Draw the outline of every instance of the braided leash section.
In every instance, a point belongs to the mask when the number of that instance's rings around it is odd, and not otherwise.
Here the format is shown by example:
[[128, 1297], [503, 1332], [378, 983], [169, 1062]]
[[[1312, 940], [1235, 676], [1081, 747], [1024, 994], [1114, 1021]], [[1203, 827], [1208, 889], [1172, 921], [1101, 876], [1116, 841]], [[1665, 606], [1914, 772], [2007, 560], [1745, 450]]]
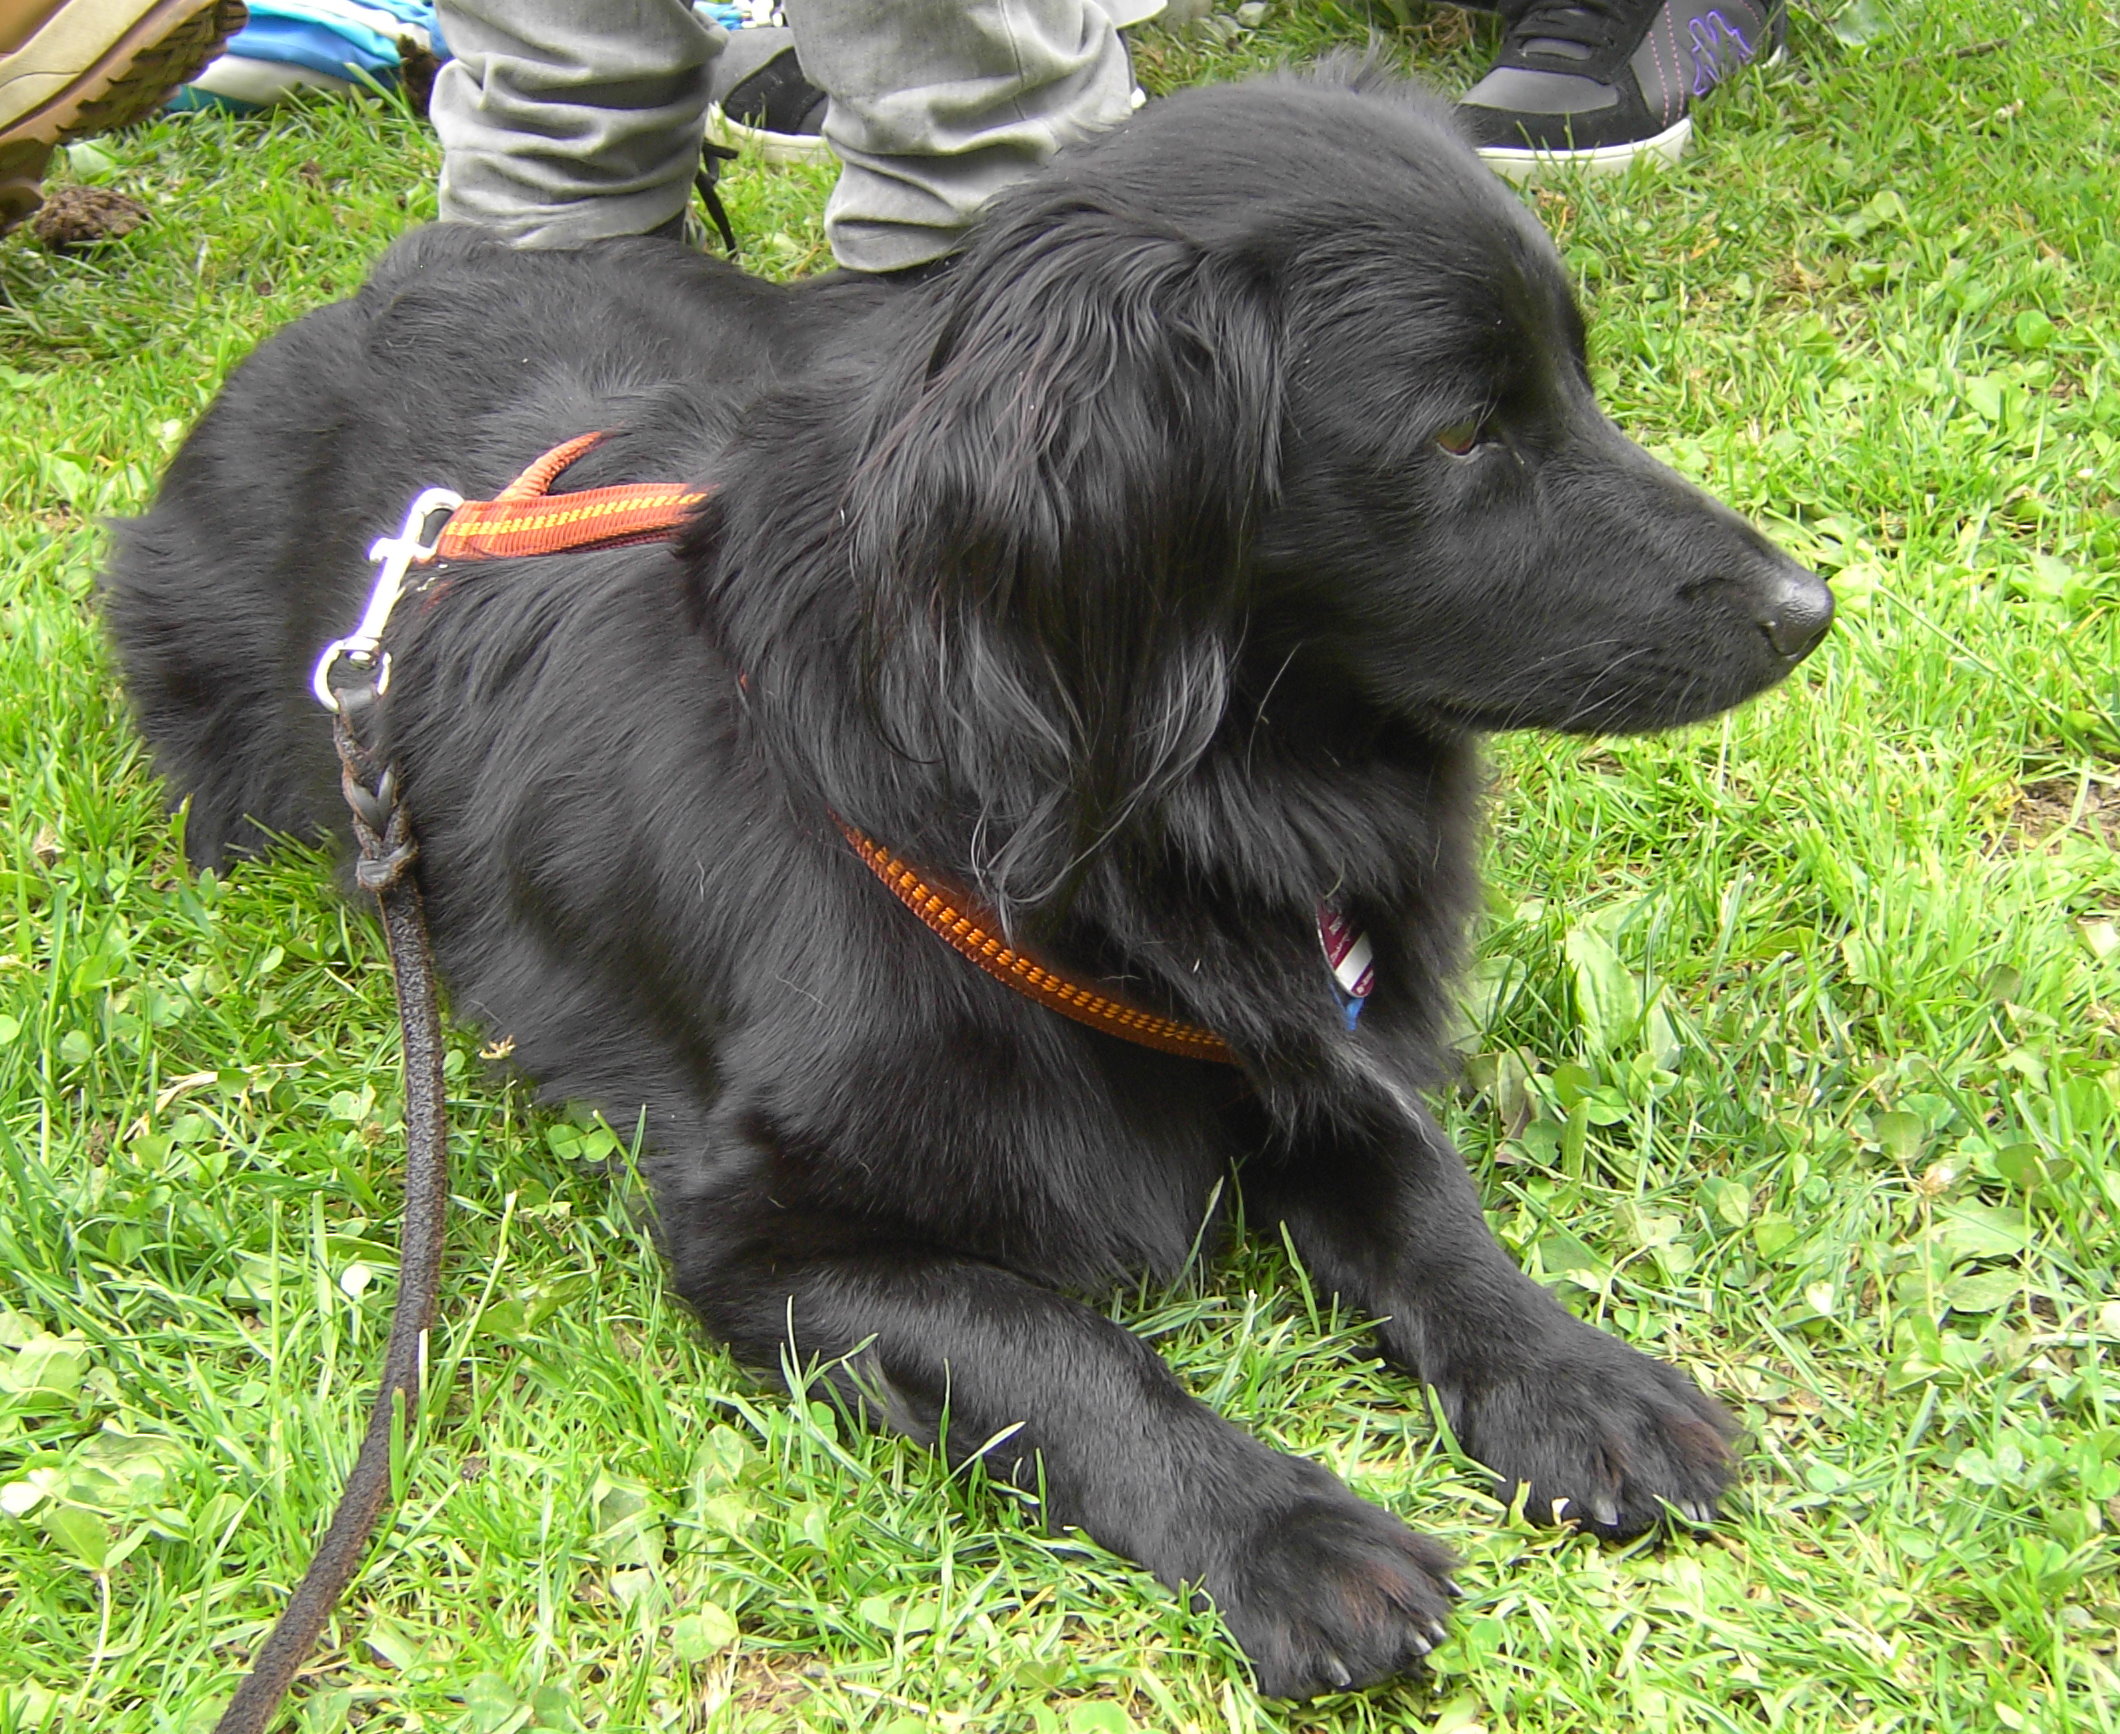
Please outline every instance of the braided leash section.
[[354, 877], [378, 898], [391, 960], [402, 1028], [407, 1157], [398, 1287], [380, 1386], [354, 1466], [312, 1562], [221, 1719], [215, 1734], [263, 1734], [357, 1568], [391, 1494], [392, 1443], [410, 1432], [424, 1381], [427, 1341], [436, 1310], [448, 1191], [443, 1049], [434, 969], [418, 883], [409, 871], [418, 851], [392, 772], [377, 763], [358, 738], [358, 722], [372, 712], [372, 689], [363, 704], [344, 704], [333, 725], [358, 850]]
[[357, 884], [379, 897], [397, 887], [418, 853], [407, 812], [397, 796], [394, 770], [386, 765], [378, 769], [355, 737], [344, 713], [335, 718], [334, 730], [341, 766], [341, 789], [353, 818], [353, 827], [359, 849], [354, 871]]

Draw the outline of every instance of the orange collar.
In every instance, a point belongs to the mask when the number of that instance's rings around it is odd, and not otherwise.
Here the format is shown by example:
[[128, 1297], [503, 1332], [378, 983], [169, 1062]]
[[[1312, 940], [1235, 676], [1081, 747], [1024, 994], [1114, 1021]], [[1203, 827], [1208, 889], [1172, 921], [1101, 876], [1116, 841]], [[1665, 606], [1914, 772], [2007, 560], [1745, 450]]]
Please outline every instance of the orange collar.
[[1204, 1027], [1150, 1013], [1110, 997], [1039, 964], [990, 931], [993, 919], [967, 897], [940, 891], [923, 880], [911, 867], [843, 820], [837, 820], [843, 836], [879, 879], [931, 930], [995, 980], [1069, 1018], [1141, 1045], [1190, 1058], [1235, 1065], [1235, 1056], [1221, 1037]]
[[[458, 502], [430, 547], [407, 549], [399, 555], [425, 565], [610, 548], [676, 538], [708, 491], [669, 484], [626, 484], [551, 496], [549, 487], [570, 465], [607, 436], [598, 431], [569, 440], [542, 455], [492, 500]], [[1225, 1041], [1209, 1029], [1132, 1007], [1032, 960], [991, 931], [998, 923], [968, 898], [938, 890], [883, 847], [840, 820], [846, 840], [883, 883], [938, 936], [996, 980], [1063, 1015], [1112, 1035], [1164, 1052], [1225, 1064], [1238, 1063]], [[424, 524], [417, 510], [404, 535], [416, 544]], [[322, 697], [331, 649], [315, 678]]]

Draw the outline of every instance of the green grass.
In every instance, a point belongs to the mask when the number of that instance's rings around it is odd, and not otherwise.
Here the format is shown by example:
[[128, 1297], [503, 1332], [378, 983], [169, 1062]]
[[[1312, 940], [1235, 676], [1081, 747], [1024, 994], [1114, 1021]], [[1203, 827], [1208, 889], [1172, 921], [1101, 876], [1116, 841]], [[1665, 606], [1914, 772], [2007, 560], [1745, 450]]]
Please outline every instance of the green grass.
[[[1736, 1509], [1710, 1537], [1616, 1549], [1524, 1527], [1436, 1437], [1423, 1404], [1270, 1248], [1114, 1304], [1207, 1398], [1272, 1441], [1316, 1456], [1463, 1552], [1470, 1598], [1432, 1681], [1296, 1707], [1260, 1703], [1220, 1629], [1080, 1538], [1044, 1536], [1007, 1496], [742, 1377], [670, 1301], [617, 1140], [595, 1124], [543, 1115], [455, 1036], [457, 1198], [432, 1412], [405, 1458], [402, 1505], [305, 1681], [307, 1728], [1177, 1730], [2111, 1730], [2120, 1725], [2120, 1399], [2114, 1225], [2120, 1214], [2120, 218], [2120, 23], [2091, 0], [2012, 8], [2006, 48], [1978, 9], [1904, 4], [1865, 48], [1800, 11], [1787, 64], [1716, 101], [1678, 172], [1548, 191], [1537, 199], [1591, 302], [1600, 383], [1621, 422], [1837, 577], [1845, 613], [1830, 643], [1781, 691], [1725, 722], [1654, 740], [1500, 744], [1485, 958], [1470, 1000], [1466, 1086], [1444, 1106], [1485, 1181], [1499, 1230], [1574, 1306], [1687, 1365], [1744, 1411], [1755, 1442]], [[431, 211], [432, 138], [403, 115], [368, 105], [163, 126], [107, 143], [109, 178], [153, 204], [152, 225], [87, 259], [0, 243], [0, 1626], [0, 1729], [193, 1730], [207, 1725], [309, 1549], [357, 1438], [393, 1286], [395, 1034], [376, 933], [300, 857], [193, 881], [130, 732], [89, 601], [103, 514], [130, 510], [229, 366], [274, 325], [353, 286], [387, 239]], [[1363, 36], [1362, 10], [1281, 6], [1252, 38], [1146, 37], [1142, 74], [1158, 90]], [[764, 270], [815, 268], [825, 176], [742, 167], [729, 198]], [[1388, 48], [1459, 84], [1480, 65], [1451, 14], [1378, 6]]]

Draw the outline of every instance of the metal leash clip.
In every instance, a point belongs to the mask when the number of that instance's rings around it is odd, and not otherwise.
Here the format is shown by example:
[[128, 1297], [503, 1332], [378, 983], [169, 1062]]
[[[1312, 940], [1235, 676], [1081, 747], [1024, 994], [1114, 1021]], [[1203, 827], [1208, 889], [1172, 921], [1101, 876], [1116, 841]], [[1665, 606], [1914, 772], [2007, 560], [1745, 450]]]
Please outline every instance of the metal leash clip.
[[[397, 536], [378, 539], [369, 549], [369, 558], [381, 566], [363, 614], [354, 633], [326, 644], [312, 672], [312, 690], [320, 704], [333, 713], [340, 712], [340, 701], [330, 685], [330, 676], [342, 658], [363, 671], [373, 671], [373, 692], [379, 696], [387, 690], [391, 659], [380, 643], [392, 613], [405, 588], [404, 578], [411, 565], [433, 559], [448, 516], [464, 505], [463, 496], [446, 488], [429, 488], [416, 497]], [[443, 513], [443, 522], [434, 526], [432, 540], [423, 540], [430, 518]]]

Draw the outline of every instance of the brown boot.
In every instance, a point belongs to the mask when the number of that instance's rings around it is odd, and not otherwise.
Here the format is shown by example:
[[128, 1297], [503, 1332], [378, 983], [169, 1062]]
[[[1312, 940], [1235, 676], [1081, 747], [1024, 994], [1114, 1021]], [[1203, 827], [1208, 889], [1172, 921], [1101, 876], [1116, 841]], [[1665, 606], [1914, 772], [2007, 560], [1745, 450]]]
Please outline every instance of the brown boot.
[[152, 114], [175, 88], [195, 75], [246, 20], [243, 0], [0, 0], [0, 233], [29, 217], [42, 201], [41, 178], [54, 148], [71, 139], [113, 129]]

